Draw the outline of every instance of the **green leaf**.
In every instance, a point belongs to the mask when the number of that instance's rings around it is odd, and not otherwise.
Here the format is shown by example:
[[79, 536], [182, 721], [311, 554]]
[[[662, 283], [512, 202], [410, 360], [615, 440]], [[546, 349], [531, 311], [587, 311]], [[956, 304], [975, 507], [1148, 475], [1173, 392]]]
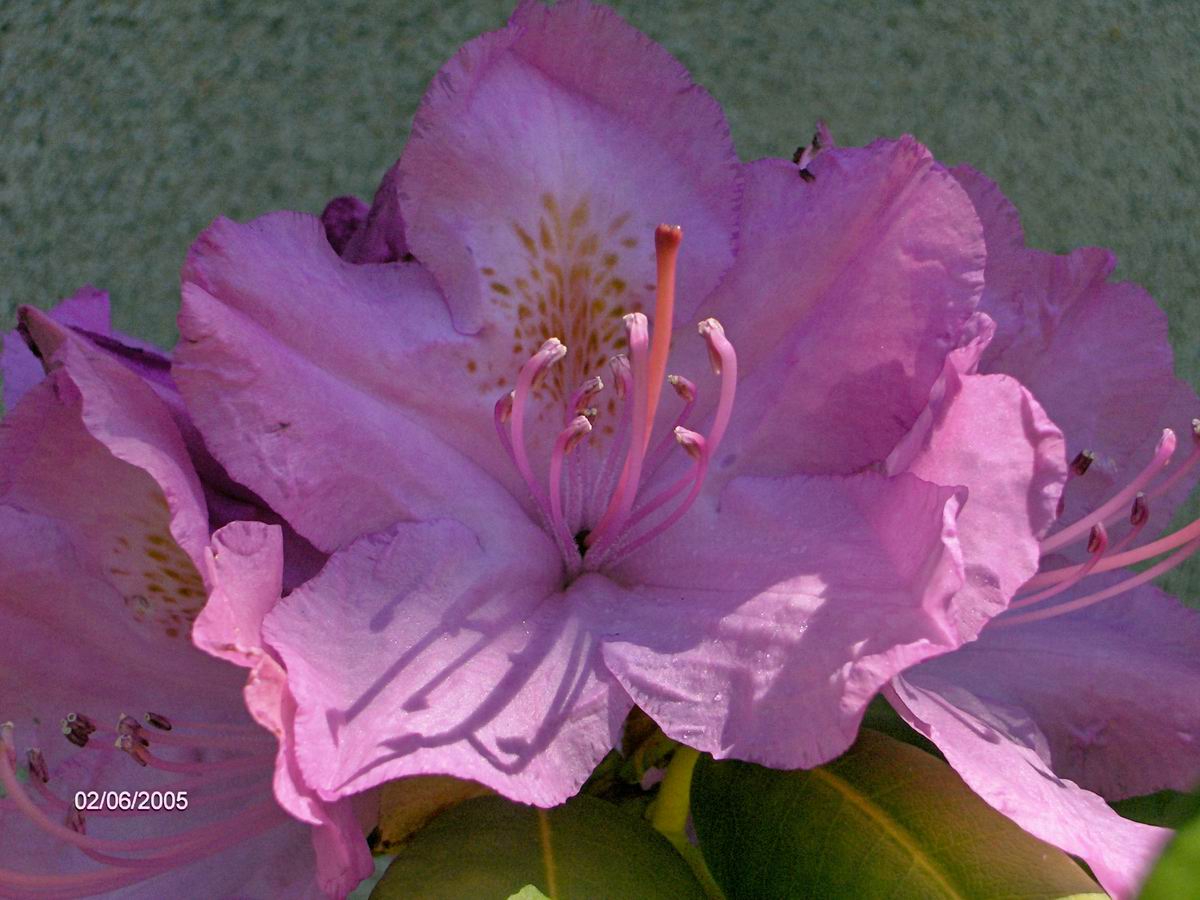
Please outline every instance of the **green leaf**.
[[[1200, 896], [1200, 810], [1195, 810], [1191, 820], [1182, 825], [1166, 848], [1162, 856], [1151, 873], [1140, 896], [1142, 900], [1178, 900]], [[1193, 800], [1200, 801], [1200, 792], [1191, 796]]]
[[706, 757], [697, 765], [692, 790], [692, 818], [707, 865], [729, 899], [826, 897], [885, 898], [1055, 898], [1085, 894], [1101, 896], [1098, 886], [1068, 856], [1024, 832], [977, 797], [947, 764], [919, 749], [865, 729], [854, 747], [834, 762], [810, 771], [775, 771], [746, 763], [715, 762]]
[[702, 900], [704, 895], [688, 867], [666, 839], [653, 830], [643, 819], [607, 802], [583, 795], [559, 807], [547, 811], [515, 804], [498, 797], [472, 799], [445, 812], [412, 837], [400, 851], [371, 895], [372, 900], [459, 900], [464, 897], [503, 900], [531, 885], [555, 900], [604, 897], [613, 900]]
[[1200, 793], [1190, 794], [1169, 790], [1164, 790], [1156, 793], [1110, 802], [1111, 806], [1123, 817], [1147, 824], [1171, 828], [1177, 828], [1191, 820], [1193, 816], [1200, 813]]

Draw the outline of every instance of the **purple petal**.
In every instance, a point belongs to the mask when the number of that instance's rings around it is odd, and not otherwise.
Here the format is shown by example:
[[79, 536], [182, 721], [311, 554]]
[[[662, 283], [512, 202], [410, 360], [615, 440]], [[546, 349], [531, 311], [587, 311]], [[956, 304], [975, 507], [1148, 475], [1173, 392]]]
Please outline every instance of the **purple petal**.
[[347, 195], [335, 197], [328, 202], [320, 215], [320, 219], [330, 245], [339, 256], [343, 256], [346, 246], [354, 236], [366, 223], [369, 207], [357, 197]]
[[362, 224], [347, 241], [344, 250], [339, 250], [339, 254], [349, 262], [360, 264], [393, 262], [404, 260], [409, 253], [405, 237], [405, 226], [400, 207], [398, 163], [388, 170], [376, 191], [372, 204]]
[[[1175, 377], [1166, 316], [1150, 295], [1136, 284], [1108, 281], [1117, 261], [1111, 253], [1097, 248], [1083, 248], [1062, 256], [1026, 248], [1018, 214], [992, 181], [966, 166], [953, 171], [973, 200], [984, 225], [988, 251], [985, 289], [980, 308], [997, 321], [997, 335], [983, 358], [980, 371], [1012, 374], [1030, 391], [1066, 436], [1068, 456], [1092, 449], [1098, 457], [1084, 478], [1072, 479], [1065, 492], [1065, 520], [1069, 522], [1094, 509], [1127, 483], [1152, 458], [1161, 428], [1172, 427], [1181, 437], [1180, 459], [1187, 455], [1191, 419], [1200, 414], [1200, 401], [1191, 387]], [[1200, 473], [1192, 472], [1171, 493], [1152, 501], [1148, 535], [1168, 525], [1173, 510], [1185, 499]]]
[[208, 540], [207, 521], [201, 489], [171, 417], [144, 382], [79, 339], [69, 336], [60, 347], [46, 351], [53, 372], [27, 393], [0, 426], [0, 501], [53, 518], [69, 531], [87, 565], [104, 574], [124, 596], [129, 615], [143, 621], [146, 628], [182, 639], [204, 600], [204, 585], [197, 568]]
[[[3, 336], [3, 349], [0, 353], [0, 370], [3, 374], [4, 390], [3, 398], [6, 408], [11, 409], [25, 392], [44, 377], [44, 368], [17, 331], [10, 331]], [[57, 304], [47, 315], [64, 325], [78, 327], [97, 334], [107, 335], [111, 334], [110, 321], [110, 306], [108, 294], [86, 284], [73, 295]]]
[[954, 490], [927, 484], [912, 476], [861, 475], [848, 478], [740, 478], [730, 482], [717, 501], [701, 499], [678, 525], [620, 567], [613, 577], [629, 591], [623, 602], [612, 601], [595, 616], [608, 623], [604, 662], [638, 704], [675, 739], [722, 757], [732, 756], [782, 768], [820, 765], [852, 744], [866, 705], [881, 686], [906, 666], [959, 645], [949, 607], [963, 576], [954, 526], [961, 499]]
[[[1200, 613], [1185, 608], [1176, 600], [1150, 585], [1061, 617], [1001, 628], [1001, 621], [985, 630], [978, 641], [921, 667], [945, 682], [958, 685], [982, 699], [1019, 707], [1046, 737], [1055, 772], [1111, 800], [1168, 789], [1191, 790], [1200, 780]], [[1127, 570], [1090, 578], [1081, 586], [1056, 598], [1055, 604], [1101, 588], [1130, 575]]]
[[813, 183], [798, 178], [795, 167], [779, 160], [765, 160], [747, 166], [741, 245], [737, 263], [704, 312], [720, 319], [737, 351], [743, 377], [720, 465], [729, 467], [737, 455], [736, 471], [754, 474], [847, 473], [884, 458], [925, 407], [930, 388], [979, 297], [984, 255], [980, 224], [965, 193], [920, 144], [907, 137], [899, 141], [879, 141], [866, 148], [826, 150], [812, 163]]
[[1023, 709], [987, 701], [920, 668], [896, 679], [888, 697], [910, 724], [933, 741], [969, 786], [987, 802], [1030, 833], [1087, 862], [1104, 888], [1118, 900], [1131, 897], [1171, 832], [1122, 819], [1100, 797], [1059, 776], [1051, 767], [1045, 737]]
[[[111, 747], [112, 738], [97, 735], [84, 750], [68, 744], [58, 725], [67, 713], [82, 713], [109, 727], [121, 713], [152, 710], [172, 718], [241, 725], [251, 724], [239, 699], [240, 671], [159, 633], [140, 627], [126, 608], [117, 589], [89, 565], [67, 529], [44, 517], [0, 504], [0, 570], [3, 574], [4, 603], [0, 607], [0, 650], [5, 676], [0, 681], [0, 720], [13, 721], [20, 755], [30, 746], [42, 750], [51, 777], [47, 787], [68, 803], [76, 790], [158, 790], [178, 788], [179, 774], [138, 767], [123, 753]], [[142, 884], [122, 889], [121, 897], [146, 898], [224, 894], [300, 895], [313, 881], [308, 829], [298, 823], [284, 823], [270, 832], [230, 847], [215, 857], [167, 873]], [[0, 802], [0, 866], [33, 873], [62, 875], [98, 869], [95, 862], [37, 829], [10, 801]], [[91, 834], [129, 838], [159, 836], [226, 817], [236, 825], [239, 807], [229, 802], [199, 805], [204, 789], [197, 783], [191, 791], [199, 804], [182, 819], [165, 824], [160, 813], [89, 822]], [[115, 507], [132, 497], [109, 496]]]

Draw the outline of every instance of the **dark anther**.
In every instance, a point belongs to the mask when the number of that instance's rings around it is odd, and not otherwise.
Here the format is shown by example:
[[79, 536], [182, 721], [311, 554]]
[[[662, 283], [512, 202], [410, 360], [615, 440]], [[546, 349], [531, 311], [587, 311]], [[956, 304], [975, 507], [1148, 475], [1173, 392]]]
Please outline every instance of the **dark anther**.
[[82, 835], [86, 834], [86, 825], [83, 813], [79, 809], [72, 808], [67, 815], [64, 823], [66, 827], [75, 832]]
[[810, 183], [815, 182], [816, 179], [814, 174], [806, 168], [802, 168], [798, 171], [800, 176], [805, 182]]
[[590, 529], [582, 529], [574, 535], [574, 540], [577, 548], [581, 556], [586, 555], [587, 550], [586, 541], [590, 534]]
[[31, 775], [35, 777], [43, 783], [47, 783], [49, 779], [49, 773], [43, 755], [39, 749], [31, 748], [27, 752], [27, 757], [28, 769]]
[[797, 147], [792, 156], [792, 163], [799, 166], [807, 148], [804, 144]]
[[1138, 492], [1134, 500], [1130, 516], [1130, 524], [1133, 526], [1139, 526], [1144, 524], [1149, 518], [1149, 509], [1148, 502], [1143, 492]]
[[1090, 466], [1095, 460], [1095, 452], [1088, 450], [1083, 450], [1074, 458], [1070, 464], [1070, 473], [1076, 476], [1081, 476], [1086, 473]]
[[143, 717], [144, 721], [149, 725], [157, 729], [164, 731], [171, 731], [173, 726], [169, 719], [163, 715], [152, 712], [146, 712]]

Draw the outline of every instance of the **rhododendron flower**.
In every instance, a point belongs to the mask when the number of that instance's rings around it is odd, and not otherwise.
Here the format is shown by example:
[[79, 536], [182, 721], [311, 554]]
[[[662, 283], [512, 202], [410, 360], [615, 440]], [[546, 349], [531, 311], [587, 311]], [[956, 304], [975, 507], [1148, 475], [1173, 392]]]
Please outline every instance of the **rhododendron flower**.
[[[996, 488], [968, 501], [960, 481], [877, 471], [925, 410], [948, 353], [965, 340], [982, 286], [985, 244], [973, 204], [954, 178], [911, 138], [839, 150], [826, 137], [800, 160], [738, 164], [720, 108], [666, 53], [606, 10], [575, 1], [551, 8], [522, 4], [506, 29], [469, 42], [436, 78], [418, 113], [410, 142], [370, 207], [340, 199], [322, 218], [280, 212], [243, 226], [220, 219], [194, 244], [186, 264], [175, 377], [207, 446], [224, 467], [331, 558], [324, 569], [265, 615], [263, 639], [282, 659], [295, 703], [296, 760], [305, 781], [331, 800], [402, 775], [442, 772], [475, 779], [517, 799], [549, 806], [572, 795], [613, 742], [635, 702], [670, 735], [699, 749], [782, 767], [815, 766], [850, 745], [869, 699], [903, 669], [968, 642], [1037, 568], [1037, 536], [1057, 502], [1066, 467], [1061, 435], [1017, 381], [1003, 378], [961, 416], [976, 423], [939, 455], [946, 465], [988, 460]], [[967, 516], [1004, 525], [1003, 540], [959, 531]]]
[[[243, 673], [192, 647], [188, 636], [209, 591], [238, 593], [246, 624], [236, 634], [218, 621], [208, 631], [251, 649], [257, 638], [251, 615], [279, 600], [283, 544], [278, 526], [245, 522], [218, 533], [209, 551], [209, 514], [203, 485], [171, 411], [173, 391], [166, 358], [109, 330], [107, 297], [89, 288], [60, 306], [55, 318], [24, 309], [21, 329], [47, 370], [38, 381], [37, 360], [14, 333], [5, 337], [5, 399], [13, 405], [0, 427], [0, 645], [4, 671], [0, 699], [0, 785], [0, 892], [7, 896], [77, 896], [120, 890], [123, 896], [281, 896], [344, 895], [373, 868], [349, 801], [324, 804], [302, 785], [276, 773], [276, 797], [270, 790], [276, 740], [248, 716], [242, 698]], [[284, 762], [291, 711], [285, 687], [263, 661], [246, 691], [252, 711], [280, 737], [279, 759]], [[77, 792], [160, 791], [157, 807], [142, 811], [79, 811]], [[258, 535], [255, 570], [239, 567], [236, 549]], [[273, 554], [273, 568], [260, 567]]]
[[[989, 379], [1017, 376], [1033, 391], [1063, 431], [1074, 458], [1060, 510], [1062, 524], [1040, 543], [1042, 569], [1022, 587], [1006, 613], [992, 621], [973, 644], [905, 672], [888, 692], [897, 710], [941, 748], [948, 760], [980, 795], [1031, 833], [1087, 861], [1106, 889], [1116, 897], [1132, 896], [1169, 832], [1123, 820], [1100, 798], [1119, 799], [1165, 789], [1190, 790], [1200, 779], [1200, 616], [1148, 583], [1200, 549], [1200, 522], [1153, 541], [1145, 538], [1166, 525], [1179, 500], [1196, 481], [1200, 442], [1193, 416], [1200, 408], [1195, 392], [1174, 377], [1165, 317], [1148, 295], [1134, 285], [1107, 283], [1115, 262], [1107, 252], [1087, 248], [1062, 257], [1026, 249], [1016, 214], [991, 181], [966, 168], [955, 171], [982, 216], [989, 251], [982, 308], [998, 323], [995, 333], [952, 355], [939, 396], [961, 405]], [[936, 447], [957, 435], [953, 415], [933, 405], [916, 441]], [[960, 472], [973, 498], [991, 479], [987, 470]], [[1161, 556], [1160, 560], [1139, 574], [1122, 567]]]

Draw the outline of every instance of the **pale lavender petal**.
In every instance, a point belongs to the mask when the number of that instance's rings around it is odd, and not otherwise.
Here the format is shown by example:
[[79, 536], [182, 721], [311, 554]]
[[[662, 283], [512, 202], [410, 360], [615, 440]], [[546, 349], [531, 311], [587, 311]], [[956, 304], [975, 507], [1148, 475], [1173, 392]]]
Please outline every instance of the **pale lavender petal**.
[[965, 569], [965, 584], [953, 602], [958, 632], [964, 641], [974, 639], [990, 618], [1006, 609], [1014, 593], [1039, 569], [1039, 539], [1053, 522], [1067, 471], [1063, 436], [1025, 388], [1010, 376], [969, 374], [987, 345], [988, 329], [964, 348], [952, 352], [918, 422], [888, 458], [888, 472], [907, 471], [935, 484], [964, 485], [970, 493], [957, 522]]
[[471, 341], [454, 333], [440, 296], [425, 273], [414, 264], [356, 266], [336, 258], [315, 218], [283, 212], [244, 226], [220, 219], [195, 243], [186, 269], [175, 377], [208, 447], [236, 481], [246, 486], [323, 551], [332, 551], [360, 535], [415, 516], [452, 514], [471, 522], [526, 516], [509, 490], [476, 464], [482, 459], [492, 473], [516, 480], [492, 427], [493, 396], [468, 387], [466, 368], [451, 364]]
[[852, 743], [867, 703], [889, 679], [908, 666], [959, 645], [950, 605], [963, 577], [954, 523], [962, 498], [952, 489], [933, 486], [907, 474], [890, 480], [874, 474], [844, 478], [738, 478], [715, 500], [702, 499], [677, 526], [619, 567], [613, 577], [627, 592], [615, 597], [593, 587], [596, 620], [606, 636], [604, 662], [638, 704], [673, 738], [711, 753], [786, 768], [817, 765], [838, 755]]
[[398, 524], [393, 530], [364, 538], [333, 556], [323, 573], [285, 598], [267, 618], [263, 634], [284, 661], [298, 708], [295, 722], [298, 758], [305, 779], [327, 798], [337, 798], [407, 774], [440, 773], [474, 779], [522, 802], [554, 806], [574, 793], [614, 742], [631, 701], [602, 673], [597, 644], [560, 590], [561, 568], [528, 536], [497, 530], [482, 538], [453, 520]]
[[511, 345], [515, 326], [526, 356], [553, 333], [580, 352], [579, 369], [573, 369], [572, 388], [619, 345], [621, 312], [652, 307], [655, 276], [653, 229], [662, 222], [681, 225], [688, 236], [680, 257], [679, 288], [684, 319], [709, 292], [733, 259], [739, 167], [721, 108], [673, 57], [606, 8], [572, 0], [547, 9], [537, 2], [522, 2], [507, 28], [471, 40], [436, 76], [419, 109], [400, 164], [400, 190], [412, 253], [431, 269], [445, 291], [457, 326], [466, 332], [494, 331], [499, 350]]
[[1046, 739], [1030, 716], [1021, 708], [990, 702], [919, 668], [894, 681], [888, 697], [911, 725], [934, 742], [969, 786], [987, 802], [1030, 833], [1087, 862], [1104, 888], [1118, 900], [1131, 898], [1171, 832], [1123, 819], [1099, 797], [1056, 773], [1051, 764]]

